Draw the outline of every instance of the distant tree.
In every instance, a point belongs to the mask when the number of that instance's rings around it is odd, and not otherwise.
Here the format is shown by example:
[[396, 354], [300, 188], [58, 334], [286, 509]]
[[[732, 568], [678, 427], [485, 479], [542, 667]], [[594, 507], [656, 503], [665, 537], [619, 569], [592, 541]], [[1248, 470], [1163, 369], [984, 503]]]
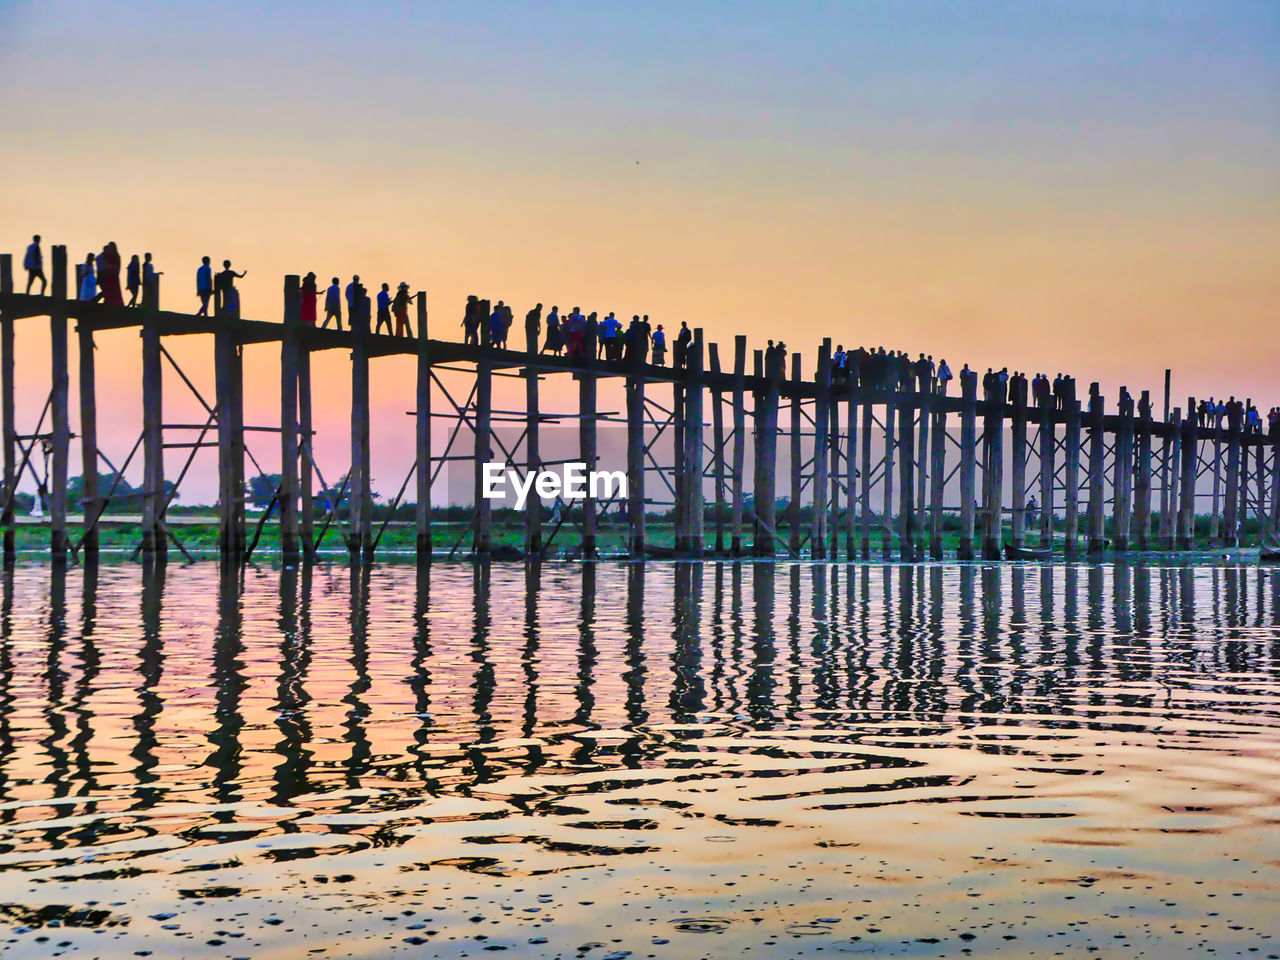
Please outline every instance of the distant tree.
[[280, 474], [259, 474], [250, 479], [248, 486], [248, 499], [257, 508], [264, 509], [268, 506], [273, 498], [282, 478]]

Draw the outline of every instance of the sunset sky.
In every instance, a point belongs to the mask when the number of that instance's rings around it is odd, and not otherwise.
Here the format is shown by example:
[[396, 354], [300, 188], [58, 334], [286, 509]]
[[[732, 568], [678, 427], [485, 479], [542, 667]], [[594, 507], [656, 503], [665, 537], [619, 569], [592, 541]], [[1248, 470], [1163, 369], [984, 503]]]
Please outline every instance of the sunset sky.
[[[0, 2], [1, 249], [19, 255], [33, 232], [67, 246], [73, 261], [115, 239], [126, 254], [150, 249], [164, 271], [163, 306], [195, 310], [193, 271], [204, 253], [250, 271], [242, 284], [245, 316], [278, 319], [284, 273], [311, 271], [428, 289], [435, 336], [455, 337], [466, 294], [507, 299], [521, 313], [536, 300], [704, 327], [710, 340], [782, 338], [809, 357], [822, 337], [944, 356], [953, 363], [1058, 372], [1159, 394], [1164, 367], [1173, 367], [1174, 395], [1251, 395], [1264, 409], [1280, 402], [1280, 190], [1280, 4], [1268, 2], [1039, 2], [332, 4]], [[102, 445], [118, 463], [139, 433], [137, 333], [104, 334], [98, 350]], [[375, 487], [393, 493], [412, 459], [410, 362], [376, 361]], [[347, 360], [334, 353], [316, 362], [321, 464], [334, 476], [346, 469]], [[20, 419], [34, 421], [48, 389], [47, 326], [34, 319], [20, 325]], [[272, 348], [250, 348], [249, 422], [278, 423], [278, 381]], [[171, 347], [212, 397], [212, 344], [195, 339]], [[193, 421], [176, 377], [166, 382], [171, 422]], [[213, 454], [183, 500], [211, 499]]]

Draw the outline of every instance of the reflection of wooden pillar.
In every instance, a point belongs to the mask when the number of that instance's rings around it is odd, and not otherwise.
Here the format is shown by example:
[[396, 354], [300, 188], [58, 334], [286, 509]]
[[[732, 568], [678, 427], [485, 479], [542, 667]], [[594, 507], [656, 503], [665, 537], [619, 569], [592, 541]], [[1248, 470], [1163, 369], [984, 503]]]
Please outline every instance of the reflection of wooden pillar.
[[65, 245], [52, 246], [51, 308], [50, 313], [51, 384], [50, 405], [51, 427], [51, 454], [49, 484], [49, 507], [51, 531], [51, 558], [55, 564], [65, 562], [68, 546], [66, 495], [70, 438], [69, 414], [68, 325], [66, 302], [67, 294], [67, 262]]
[[[421, 565], [431, 562], [433, 550], [432, 521], [433, 464], [431, 458], [432, 440], [431, 370], [429, 343], [427, 298], [425, 291], [417, 294], [416, 310], [417, 320], [417, 339], [415, 387], [416, 481], [415, 537], [417, 562]], [[533, 411], [536, 417], [536, 382], [535, 378]]]
[[297, 406], [299, 341], [301, 322], [300, 278], [296, 275], [286, 275], [284, 290], [284, 322], [281, 341], [281, 478], [279, 486], [279, 511], [281, 554], [285, 563], [296, 562], [300, 554], [297, 489], [299, 480], [298, 469], [298, 429]]
[[1151, 488], [1152, 466], [1151, 435], [1152, 425], [1150, 391], [1143, 391], [1139, 405], [1139, 417], [1135, 436], [1136, 450], [1133, 484], [1133, 523], [1136, 533], [1136, 549], [1144, 551], [1150, 548]]
[[[3, 526], [3, 562], [7, 567], [16, 561], [16, 549], [14, 527], [13, 492], [16, 486], [15, 357], [14, 317], [6, 311], [0, 314], [0, 443], [3, 447], [3, 511], [0, 522]], [[13, 293], [12, 257], [9, 253], [0, 256], [0, 293]], [[6, 577], [6, 586], [13, 582]]]
[[730, 548], [732, 555], [739, 556], [742, 552], [742, 533], [744, 509], [745, 427], [745, 404], [744, 391], [746, 348], [746, 336], [736, 335], [734, 345], [733, 400], [732, 422], [733, 438], [731, 480], [732, 513], [731, 517]]
[[959, 560], [973, 560], [975, 556], [974, 548], [976, 511], [976, 407], [977, 373], [972, 371], [962, 371], [960, 377], [962, 394], [959, 479], [961, 524], [958, 554]]

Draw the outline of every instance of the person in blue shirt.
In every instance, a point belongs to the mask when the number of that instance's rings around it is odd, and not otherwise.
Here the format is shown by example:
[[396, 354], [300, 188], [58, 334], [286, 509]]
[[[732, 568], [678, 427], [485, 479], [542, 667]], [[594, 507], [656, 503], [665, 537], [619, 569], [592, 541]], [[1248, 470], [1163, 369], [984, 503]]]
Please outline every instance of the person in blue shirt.
[[24, 259], [24, 268], [28, 273], [28, 279], [25, 293], [30, 294], [34, 280], [39, 279], [41, 283], [40, 295], [44, 295], [47, 287], [47, 281], [43, 272], [42, 263], [42, 254], [40, 246], [41, 235], [35, 235], [31, 244], [27, 247]]
[[163, 271], [157, 271], [153, 262], [152, 255], [150, 252], [144, 254], [142, 268], [142, 286], [144, 298], [147, 290], [152, 288], [157, 281], [159, 276], [163, 275]]
[[209, 305], [213, 292], [213, 281], [210, 256], [203, 256], [202, 265], [197, 269], [196, 278], [197, 294], [201, 301], [201, 307], [195, 316], [208, 316]]
[[495, 347], [504, 347], [506, 339], [506, 320], [503, 301], [499, 300], [489, 317], [490, 335], [490, 344]]
[[390, 293], [388, 283], [383, 283], [377, 297], [377, 315], [375, 333], [380, 333], [384, 322], [389, 336], [393, 334], [393, 329], [390, 309], [392, 297]]
[[621, 324], [616, 318], [612, 310], [600, 323], [600, 342], [598, 348], [598, 357], [602, 356], [608, 360], [613, 361], [620, 358], [620, 336]]
[[333, 277], [331, 284], [327, 289], [325, 295], [325, 316], [320, 328], [327, 329], [330, 319], [335, 319], [337, 331], [342, 331], [342, 319], [341, 306], [342, 292], [339, 277]]
[[97, 288], [95, 269], [95, 256], [91, 251], [79, 270], [80, 280], [78, 300], [85, 302], [93, 302], [97, 300], [99, 295]]

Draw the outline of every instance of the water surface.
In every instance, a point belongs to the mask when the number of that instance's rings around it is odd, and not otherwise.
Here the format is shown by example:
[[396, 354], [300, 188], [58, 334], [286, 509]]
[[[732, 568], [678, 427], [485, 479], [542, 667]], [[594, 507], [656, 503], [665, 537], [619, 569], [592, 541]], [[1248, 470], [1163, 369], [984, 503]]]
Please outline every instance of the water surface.
[[3, 580], [0, 626], [0, 949], [5, 956], [362, 957], [533, 957], [1074, 956], [1280, 956], [1280, 571], [1254, 567], [703, 564], [545, 566], [250, 570], [239, 580], [206, 563], [147, 577], [137, 566], [103, 567], [96, 575], [22, 566]]

